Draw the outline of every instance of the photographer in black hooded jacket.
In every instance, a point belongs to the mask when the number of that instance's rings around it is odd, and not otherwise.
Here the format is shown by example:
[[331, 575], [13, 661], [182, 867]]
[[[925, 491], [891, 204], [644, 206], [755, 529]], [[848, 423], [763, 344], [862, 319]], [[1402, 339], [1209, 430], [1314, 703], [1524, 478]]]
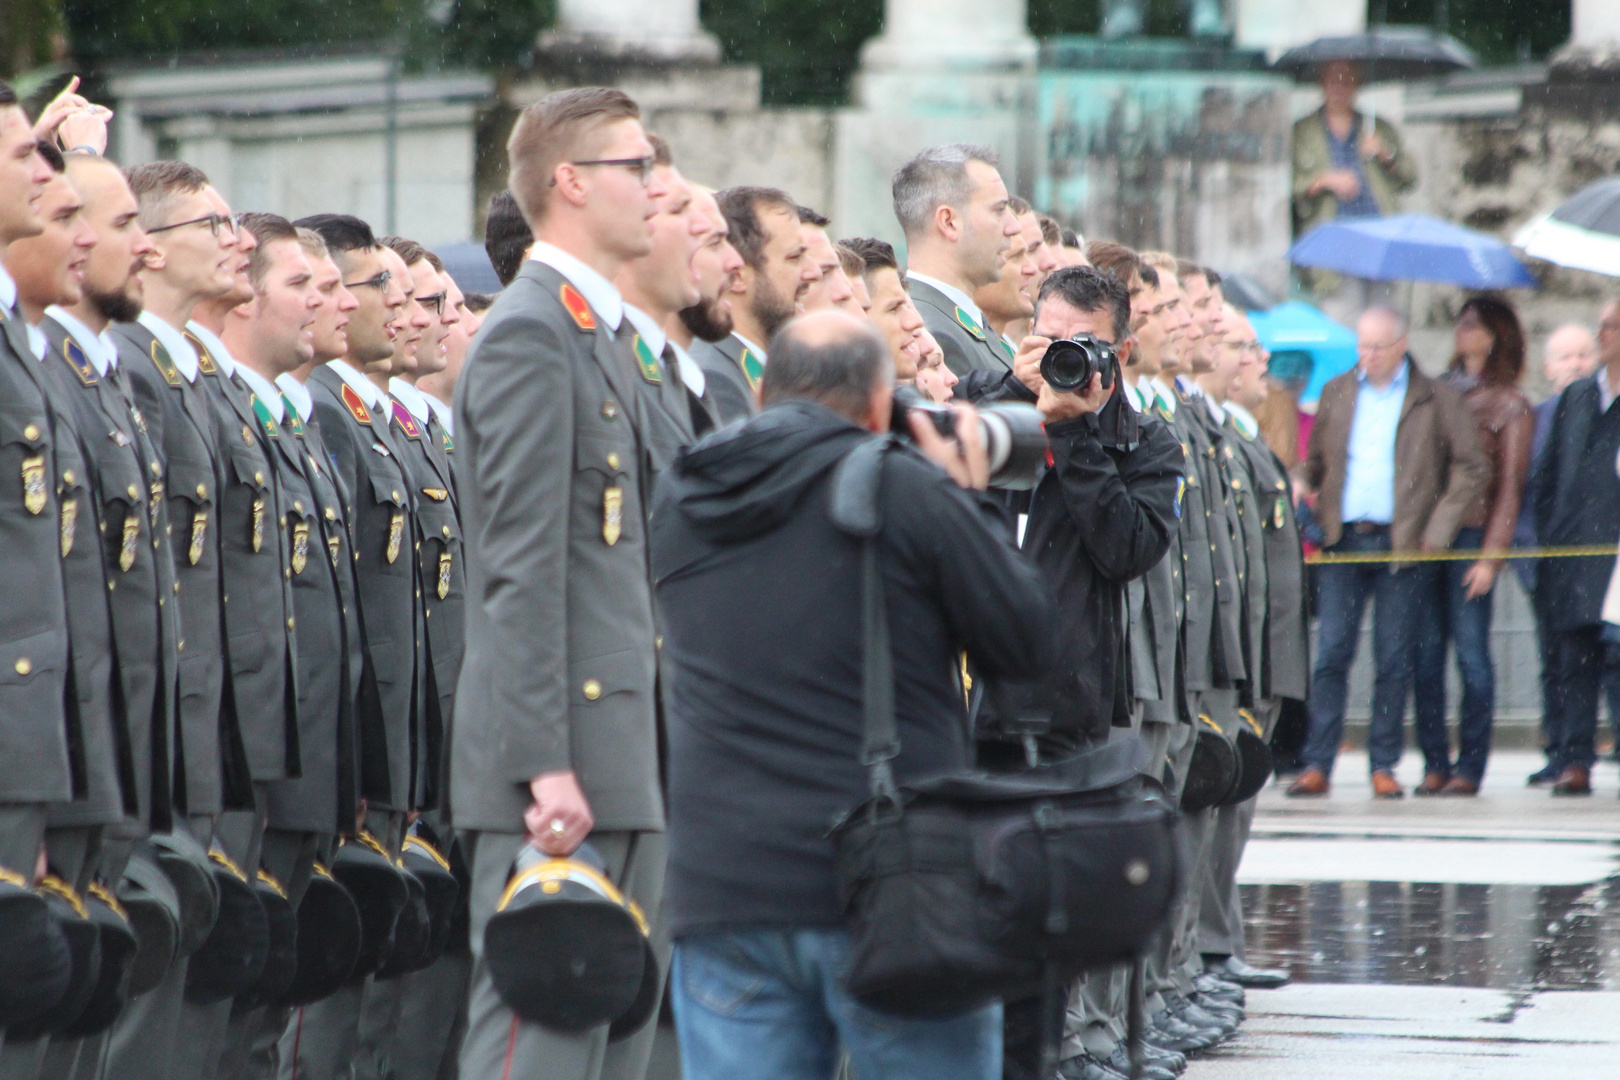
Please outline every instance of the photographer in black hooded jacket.
[[[1000, 1006], [923, 1022], [876, 1014], [850, 997], [842, 984], [850, 960], [827, 831], [834, 817], [864, 802], [861, 581], [861, 541], [837, 529], [828, 513], [834, 468], [851, 450], [889, 427], [893, 372], [887, 349], [871, 327], [838, 312], [819, 312], [788, 323], [771, 342], [758, 417], [719, 431], [682, 453], [658, 489], [651, 533], [653, 566], [670, 664], [668, 915], [677, 946], [672, 985], [685, 1074], [690, 1080], [819, 1080], [833, 1074], [840, 1046], [849, 1052], [856, 1075], [904, 1080], [996, 1080], [1001, 1071]], [[959, 674], [964, 653], [980, 671], [1018, 680], [1040, 677], [1052, 655], [1052, 595], [1009, 540], [997, 500], [983, 493], [987, 467], [970, 406], [959, 405], [958, 440], [943, 439], [918, 417], [911, 425], [917, 447], [887, 452], [879, 501], [878, 559], [891, 635], [901, 783], [970, 766], [974, 753]]]
[[[1038, 292], [1032, 334], [1022, 342], [1014, 371], [1045, 417], [1052, 463], [1033, 489], [1021, 543], [1056, 606], [1056, 661], [1041, 681], [1015, 682], [989, 677], [989, 706], [980, 720], [980, 763], [995, 770], [1015, 770], [1024, 766], [1031, 739], [1044, 760], [1059, 759], [1107, 741], [1112, 727], [1130, 728], [1133, 700], [1126, 600], [1126, 582], [1149, 572], [1165, 555], [1179, 524], [1184, 457], [1180, 443], [1163, 422], [1138, 415], [1122, 395], [1119, 370], [1130, 356], [1130, 301], [1126, 286], [1111, 274], [1082, 265], [1052, 272]], [[1057, 392], [1041, 377], [1040, 360], [1050, 342], [1086, 334], [1113, 348], [1119, 361], [1107, 380], [1098, 373], [1080, 391]], [[1040, 1075], [1041, 1002], [1039, 998], [1005, 1002], [1005, 1080], [1024, 1080]], [[1048, 1026], [1061, 1031], [1068, 995], [1058, 993]]]

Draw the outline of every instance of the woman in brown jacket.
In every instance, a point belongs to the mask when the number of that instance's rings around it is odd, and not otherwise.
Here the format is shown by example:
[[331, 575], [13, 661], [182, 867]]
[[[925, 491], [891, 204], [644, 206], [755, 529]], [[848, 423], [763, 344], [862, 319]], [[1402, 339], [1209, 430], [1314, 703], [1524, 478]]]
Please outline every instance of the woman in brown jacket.
[[[1493, 585], [1505, 562], [1490, 556], [1477, 560], [1435, 563], [1428, 574], [1432, 597], [1420, 608], [1414, 691], [1418, 739], [1425, 757], [1425, 777], [1415, 794], [1476, 795], [1489, 753], [1494, 707], [1494, 675], [1489, 646]], [[1461, 390], [1474, 418], [1491, 467], [1490, 480], [1482, 496], [1466, 514], [1453, 548], [1504, 552], [1510, 547], [1530, 465], [1535, 423], [1534, 409], [1517, 386], [1525, 363], [1524, 333], [1512, 307], [1496, 298], [1476, 297], [1465, 303], [1455, 323], [1455, 355], [1443, 379]], [[1446, 730], [1445, 654], [1448, 642], [1454, 645], [1463, 691], [1458, 727], [1458, 756], [1452, 760]]]

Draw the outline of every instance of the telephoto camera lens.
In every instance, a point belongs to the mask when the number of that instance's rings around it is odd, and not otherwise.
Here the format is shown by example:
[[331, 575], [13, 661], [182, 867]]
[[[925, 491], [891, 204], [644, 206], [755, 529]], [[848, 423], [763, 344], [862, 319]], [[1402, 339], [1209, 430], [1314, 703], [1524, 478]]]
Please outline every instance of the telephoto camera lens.
[[1082, 392], [1094, 375], [1102, 375], [1101, 386], [1106, 389], [1112, 385], [1117, 358], [1112, 345], [1089, 334], [1082, 334], [1070, 339], [1059, 339], [1052, 342], [1043, 356], [1040, 365], [1041, 376], [1055, 392]]
[[[998, 402], [979, 404], [980, 438], [987, 451], [990, 487], [1006, 490], [1026, 490], [1033, 487], [1046, 460], [1048, 447], [1041, 414], [1032, 405]], [[956, 413], [950, 406], [930, 401], [910, 386], [895, 389], [890, 431], [908, 441], [913, 441], [907, 415], [914, 411], [925, 414], [938, 432], [947, 439], [955, 436]]]

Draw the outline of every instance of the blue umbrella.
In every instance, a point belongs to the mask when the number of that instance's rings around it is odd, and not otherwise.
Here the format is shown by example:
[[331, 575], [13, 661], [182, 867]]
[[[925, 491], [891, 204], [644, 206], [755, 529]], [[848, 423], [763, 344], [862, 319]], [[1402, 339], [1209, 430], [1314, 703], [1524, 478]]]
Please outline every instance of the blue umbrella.
[[1260, 342], [1273, 356], [1273, 375], [1303, 379], [1304, 385], [1300, 398], [1302, 405], [1317, 401], [1326, 382], [1354, 366], [1358, 358], [1356, 334], [1310, 305], [1293, 300], [1263, 312], [1249, 312], [1248, 318]]
[[1392, 281], [1432, 281], [1479, 289], [1536, 286], [1537, 281], [1505, 244], [1491, 236], [1423, 215], [1403, 215], [1384, 218], [1355, 218], [1331, 221], [1310, 231], [1290, 249], [1290, 260], [1298, 265], [1329, 270], [1365, 279]]

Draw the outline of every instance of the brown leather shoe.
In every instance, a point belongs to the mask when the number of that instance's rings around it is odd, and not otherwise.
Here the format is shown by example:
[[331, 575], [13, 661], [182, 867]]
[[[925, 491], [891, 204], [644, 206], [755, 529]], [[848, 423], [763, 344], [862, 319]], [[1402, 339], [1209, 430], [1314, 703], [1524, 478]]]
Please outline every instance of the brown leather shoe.
[[1371, 773], [1371, 781], [1374, 797], [1378, 799], [1398, 799], [1403, 797], [1405, 793], [1391, 772], [1387, 770], [1379, 770]]
[[1317, 768], [1309, 768], [1294, 781], [1286, 790], [1286, 795], [1290, 797], [1318, 797], [1327, 795], [1331, 785], [1326, 774]]
[[1438, 793], [1443, 796], [1476, 796], [1480, 790], [1477, 783], [1460, 776], [1453, 776]]
[[1550, 790], [1553, 796], [1582, 796], [1591, 794], [1590, 778], [1588, 769], [1577, 766], [1569, 766], [1564, 769]]
[[1414, 796], [1431, 796], [1441, 794], [1448, 783], [1446, 775], [1436, 772], [1426, 772], [1422, 782], [1413, 791]]

